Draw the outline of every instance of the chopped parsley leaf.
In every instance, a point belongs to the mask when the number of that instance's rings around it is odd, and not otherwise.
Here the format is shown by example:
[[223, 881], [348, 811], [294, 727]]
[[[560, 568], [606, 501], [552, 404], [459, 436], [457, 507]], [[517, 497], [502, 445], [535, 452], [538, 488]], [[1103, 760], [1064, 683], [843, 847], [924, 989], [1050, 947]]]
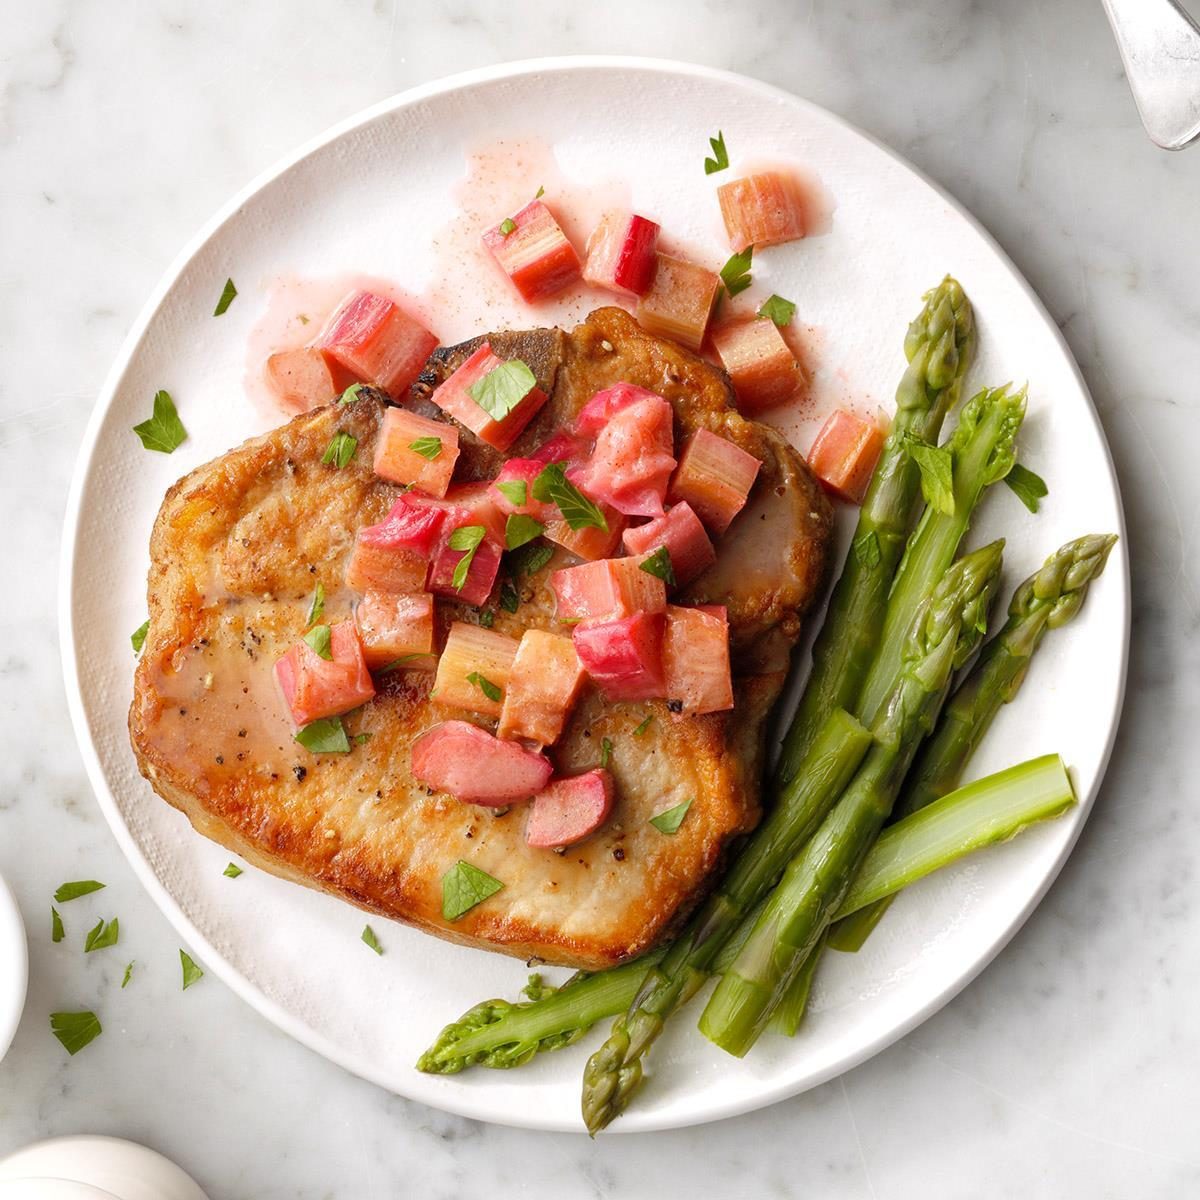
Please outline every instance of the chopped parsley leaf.
[[214, 318], [223, 315], [228, 309], [233, 300], [238, 295], [237, 290], [231, 278], [228, 278], [221, 293], [219, 300], [213, 313]]
[[154, 396], [152, 417], [133, 427], [144, 448], [163, 453], [172, 453], [188, 436], [172, 398], [166, 390], [159, 390]]

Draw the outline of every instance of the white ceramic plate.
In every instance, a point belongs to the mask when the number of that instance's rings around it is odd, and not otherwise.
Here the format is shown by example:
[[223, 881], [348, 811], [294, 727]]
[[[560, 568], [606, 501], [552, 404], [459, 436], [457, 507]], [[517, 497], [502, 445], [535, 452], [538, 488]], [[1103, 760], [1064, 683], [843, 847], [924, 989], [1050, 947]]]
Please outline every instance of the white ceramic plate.
[[25, 930], [15, 898], [4, 879], [0, 876], [0, 1060], [4, 1057], [17, 1030], [25, 1002], [28, 974], [28, 960]]
[[[523, 312], [506, 288], [468, 268], [479, 222], [509, 213], [540, 184], [573, 206], [622, 196], [712, 262], [725, 259], [711, 180], [701, 170], [709, 136], [722, 128], [736, 167], [763, 156], [797, 159], [814, 172], [836, 205], [830, 231], [756, 258], [755, 286], [796, 300], [817, 371], [814, 406], [787, 419], [798, 446], [806, 449], [813, 419], [845, 399], [870, 406], [889, 402], [902, 367], [902, 336], [923, 291], [950, 270], [967, 286], [976, 308], [982, 348], [971, 382], [1031, 381], [1022, 460], [1049, 480], [1051, 495], [1035, 518], [1002, 487], [988, 500], [973, 539], [1008, 535], [1007, 584], [1022, 578], [1062, 541], [1093, 529], [1124, 532], [1119, 496], [1104, 438], [1079, 373], [1048, 314], [991, 239], [949, 199], [885, 149], [813, 105], [750, 80], [702, 68], [644, 60], [572, 59], [517, 64], [457, 77], [398, 96], [327, 133], [234, 199], [189, 245], [150, 299], [107, 380], [86, 437], [67, 512], [61, 613], [66, 680], [78, 736], [101, 804], [125, 852], [154, 898], [208, 967], [281, 1028], [337, 1063], [394, 1091], [471, 1117], [548, 1129], [578, 1129], [578, 1079], [589, 1045], [544, 1057], [519, 1071], [424, 1077], [411, 1064], [443, 1023], [485, 996], [514, 996], [525, 976], [521, 964], [376, 921], [387, 954], [377, 958], [359, 942], [363, 915], [340, 902], [252, 871], [234, 884], [220, 874], [229, 854], [196, 834], [138, 776], [125, 732], [133, 663], [127, 637], [144, 620], [148, 533], [165, 488], [181, 474], [271, 423], [244, 395], [245, 348], [280, 278], [366, 271], [421, 294], [434, 329], [447, 342], [494, 327], [570, 319], [588, 307], [578, 299]], [[1041, 898], [1073, 845], [1101, 781], [1121, 706], [1129, 616], [1127, 560], [1123, 542], [1078, 622], [1046, 643], [1022, 699], [1004, 711], [972, 766], [980, 774], [1045, 751], [1059, 751], [1074, 769], [1082, 804], [1069, 816], [907, 891], [860, 955], [829, 955], [802, 1037], [765, 1038], [745, 1062], [727, 1057], [694, 1033], [694, 1016], [678, 1019], [652, 1055], [653, 1078], [619, 1130], [677, 1127], [746, 1111], [823, 1082], [894, 1041], [955, 995], [1000, 949]], [[164, 386], [175, 395], [191, 437], [172, 457], [144, 452], [130, 430]], [[515, 185], [477, 159], [474, 183], [461, 187], [467, 155], [503, 140], [523, 164]], [[222, 319], [210, 316], [227, 274], [241, 294]]]

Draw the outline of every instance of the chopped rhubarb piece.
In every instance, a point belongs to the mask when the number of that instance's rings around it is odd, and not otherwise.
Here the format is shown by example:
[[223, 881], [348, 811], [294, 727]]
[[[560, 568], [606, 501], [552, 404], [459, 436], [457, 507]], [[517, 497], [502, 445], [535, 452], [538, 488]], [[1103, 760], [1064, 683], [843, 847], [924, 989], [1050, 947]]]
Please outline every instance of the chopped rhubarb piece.
[[522, 738], [543, 746], [553, 744], [561, 735], [568, 715], [577, 698], [585, 674], [570, 638], [530, 628], [524, 632], [511, 668], [497, 733], [500, 738]]
[[431, 496], [440, 497], [446, 494], [459, 453], [457, 428], [446, 422], [434, 421], [399, 407], [389, 407], [385, 412], [374, 456], [374, 472], [388, 481], [412, 486]]
[[489, 343], [485, 342], [431, 394], [431, 401], [488, 444], [501, 451], [507, 449], [546, 402], [548, 396], [535, 385], [531, 386], [507, 413], [497, 419], [490, 414], [471, 393], [470, 389], [480, 384], [493, 372], [506, 366], [506, 362], [492, 353]]
[[655, 253], [660, 227], [657, 223], [627, 211], [617, 210], [605, 214], [589, 239], [582, 273], [585, 281], [597, 286], [632, 296], [642, 295], [652, 283], [655, 266]]
[[382, 522], [360, 529], [359, 541], [365, 544], [385, 548], [402, 548], [411, 550], [427, 560], [439, 540], [446, 514], [445, 507], [422, 503], [417, 496], [404, 495], [395, 502]]
[[619, 544], [628, 520], [607, 504], [600, 503], [599, 507], [605, 519], [607, 529], [591, 525], [573, 531], [565, 520], [553, 518], [545, 522], [545, 537], [584, 560], [591, 561], [610, 557]]
[[560, 621], [576, 621], [584, 619], [607, 620], [630, 616], [638, 612], [662, 612], [666, 606], [666, 587], [663, 580], [640, 568], [641, 558], [626, 557], [590, 562], [556, 571], [550, 581], [557, 598], [557, 616]]
[[576, 252], [546, 205], [536, 198], [519, 212], [483, 235], [484, 244], [527, 302], [532, 302], [557, 293], [580, 277], [580, 264]]
[[727, 439], [702, 428], [693, 435], [684, 451], [670, 488], [671, 500], [688, 502], [708, 528], [715, 533], [723, 533], [733, 519], [744, 506], [761, 464], [759, 460]]
[[839, 409], [833, 413], [817, 435], [808, 456], [809, 465], [825, 487], [840, 498], [852, 504], [860, 504], [865, 494], [882, 448], [885, 434], [876, 423]]
[[560, 432], [536, 449], [531, 458], [543, 465], [553, 462], [558, 462], [574, 465], [582, 461], [586, 456], [586, 447], [572, 434]]
[[717, 193], [722, 216], [732, 249], [739, 252], [751, 244], [758, 248], [805, 237], [806, 227], [803, 198], [796, 180], [785, 173], [769, 171], [734, 180], [719, 187]]
[[663, 664], [667, 700], [682, 702], [682, 713], [692, 715], [727, 710], [733, 707], [727, 612], [723, 606], [686, 607], [668, 606], [663, 644]]
[[419, 782], [449, 794], [462, 802], [498, 807], [528, 798], [542, 791], [550, 779], [552, 767], [547, 759], [511, 741], [501, 741], [486, 731], [465, 721], [449, 720], [428, 730], [413, 743], [411, 765], [413, 777]]
[[613, 806], [613, 782], [610, 773], [601, 767], [582, 775], [553, 781], [533, 799], [526, 827], [526, 843], [532, 847], [549, 849], [572, 845], [591, 835], [606, 822]]
[[804, 373], [790, 347], [773, 321], [763, 317], [727, 323], [715, 328], [712, 335], [713, 345], [734, 386], [741, 412], [754, 413], [792, 399], [805, 381]]
[[693, 350], [699, 350], [721, 285], [717, 274], [702, 267], [668, 255], [658, 254], [656, 272], [650, 288], [640, 299], [637, 310], [637, 320], [646, 331], [672, 338]]
[[389, 299], [366, 291], [356, 291], [343, 301], [315, 343], [331, 364], [342, 368], [357, 380], [372, 384], [399, 397], [415, 379], [438, 343], [437, 338], [410, 315]]
[[645, 556], [660, 547], [665, 547], [669, 554], [677, 587], [681, 587], [692, 581], [717, 560], [715, 550], [703, 525], [689, 504], [682, 502], [670, 507], [664, 516], [637, 527], [625, 530], [624, 546], [631, 555]]
[[328, 651], [332, 658], [323, 658], [305, 641], [298, 642], [276, 662], [274, 670], [278, 684], [295, 726], [299, 728], [319, 719], [335, 716], [357, 707], [373, 697], [375, 691], [354, 621], [345, 621], [331, 626]]
[[591, 457], [578, 472], [578, 485], [588, 494], [628, 515], [661, 516], [667, 485], [677, 462], [673, 455], [673, 410], [668, 402], [656, 394], [623, 382], [594, 396], [581, 412], [575, 427], [582, 432], [597, 428], [595, 445]]
[[435, 699], [441, 704], [495, 717], [500, 716], [505, 693], [519, 644], [516, 639], [464, 622], [456, 622], [452, 625], [439, 661], [435, 683]]
[[633, 616], [608, 622], [585, 622], [575, 628], [573, 635], [575, 648], [585, 669], [607, 698], [612, 701], [632, 701], [665, 697], [665, 687], [662, 660], [663, 613], [639, 613]]
[[432, 669], [435, 664], [433, 655], [434, 611], [433, 597], [424, 593], [407, 595], [375, 592], [367, 592], [355, 607], [355, 621], [368, 665], [374, 671], [402, 659], [411, 659], [410, 665], [415, 668]]
[[489, 483], [483, 482], [455, 485], [448, 490], [445, 499], [449, 512], [446, 524], [446, 530], [457, 524], [483, 525], [490, 539], [503, 546], [505, 536], [506, 514], [500, 505], [499, 498]]
[[533, 482], [546, 465], [543, 461], [532, 458], [514, 458], [506, 461], [490, 487], [490, 495], [497, 508], [505, 515], [526, 515], [541, 520], [554, 511], [553, 506], [537, 500], [533, 494]]
[[[430, 564], [425, 586], [428, 591], [476, 607], [483, 605], [490, 595], [498, 575], [502, 556], [502, 546], [486, 535], [471, 549], [456, 549], [451, 544], [451, 539], [458, 530], [476, 528], [469, 525], [458, 525], [447, 529]], [[471, 558], [460, 587], [456, 585], [455, 574], [459, 564], [469, 554]]]
[[345, 582], [352, 590], [364, 593], [370, 591], [397, 594], [415, 593], [423, 590], [428, 569], [428, 560], [413, 550], [399, 546], [391, 547], [374, 545], [364, 541], [362, 535], [366, 531], [361, 531], [346, 567]]
[[298, 349], [278, 352], [268, 356], [264, 370], [267, 384], [283, 408], [294, 413], [304, 412], [328, 403], [341, 391], [322, 352], [312, 346]]

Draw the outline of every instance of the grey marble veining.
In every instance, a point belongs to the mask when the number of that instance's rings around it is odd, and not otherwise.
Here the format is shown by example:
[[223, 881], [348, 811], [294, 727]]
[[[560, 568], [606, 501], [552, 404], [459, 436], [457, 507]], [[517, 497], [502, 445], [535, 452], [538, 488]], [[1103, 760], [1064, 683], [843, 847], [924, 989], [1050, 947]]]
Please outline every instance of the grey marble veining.
[[[32, 977], [25, 1019], [0, 1073], [0, 1154], [40, 1135], [89, 1130], [138, 1138], [177, 1158], [217, 1198], [513, 1197], [814, 1196], [855, 1199], [1184, 1197], [1199, 1192], [1200, 908], [1197, 891], [1200, 815], [1190, 768], [1200, 705], [1199, 529], [1200, 307], [1196, 289], [1200, 150], [1169, 157], [1142, 134], [1098, 1], [960, 0], [663, 3], [619, 0], [591, 6], [471, 1], [279, 6], [152, 0], [117, 6], [48, 1], [4, 8], [0, 52], [0, 492], [7, 515], [0, 631], [0, 711], [8, 738], [0, 763], [0, 867], [23, 905], [31, 937]], [[1123, 482], [1134, 571], [1134, 637], [1126, 716], [1100, 802], [1060, 880], [1026, 927], [976, 984], [908, 1038], [838, 1081], [765, 1111], [698, 1130], [598, 1141], [483, 1126], [392, 1097], [341, 1072], [277, 1032], [212, 978], [180, 995], [175, 936], [131, 875], [92, 800], [67, 722], [55, 637], [58, 539], [66, 488], [93, 396], [134, 315], [182, 242], [229, 194], [300, 141], [367, 104], [436, 75], [505, 59], [579, 52], [640, 53], [696, 60], [743, 71], [813, 98], [896, 147], [971, 208], [1017, 261], [1064, 330], [1094, 393]], [[49, 941], [49, 894], [60, 880], [85, 875], [109, 882], [86, 914], [120, 914], [125, 954], [87, 956]], [[138, 966], [101, 1039], [69, 1061], [46, 1027], [49, 1010], [111, 998], [129, 956]], [[64, 909], [77, 938], [86, 915]]]

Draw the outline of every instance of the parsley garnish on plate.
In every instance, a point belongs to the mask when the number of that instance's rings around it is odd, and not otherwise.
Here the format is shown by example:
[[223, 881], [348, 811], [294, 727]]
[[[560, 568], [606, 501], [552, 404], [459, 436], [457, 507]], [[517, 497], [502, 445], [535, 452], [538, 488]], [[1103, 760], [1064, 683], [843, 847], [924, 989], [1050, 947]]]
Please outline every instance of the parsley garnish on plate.
[[704, 161], [705, 174], [710, 175], [728, 168], [730, 163], [722, 132], [720, 130], [716, 138], [709, 137], [709, 141], [713, 157], [706, 157]]
[[321, 459], [321, 463], [327, 465], [332, 464], [339, 470], [345, 468], [355, 456], [357, 448], [357, 438], [342, 430], [333, 437]]
[[777, 327], [785, 327], [791, 322], [795, 314], [796, 304], [776, 294], [772, 294], [757, 310], [757, 315], [762, 318], [770, 319]]
[[89, 953], [95, 950], [111, 947], [119, 941], [119, 922], [117, 917], [106, 923], [102, 918], [88, 933], [85, 941], [84, 952]]
[[183, 949], [179, 950], [182, 972], [182, 985], [181, 990], [186, 990], [201, 979], [205, 975], [203, 971]]
[[61, 885], [54, 894], [54, 900], [58, 903], [64, 903], [102, 889], [107, 885], [93, 880], [69, 881]]
[[612, 741], [607, 737], [601, 738], [601, 748], [600, 767], [606, 769], [611, 761], [613, 746]]
[[470, 567], [476, 553], [486, 534], [486, 528], [481, 525], [459, 526], [451, 533], [448, 543], [450, 549], [463, 552], [463, 555], [456, 564], [452, 576], [452, 585], [456, 591], [461, 591], [467, 580]]
[[126, 966], [124, 972], [122, 982], [120, 986], [122, 990], [128, 985], [132, 977], [134, 962], [132, 959]]
[[953, 489], [953, 462], [950, 450], [943, 446], [933, 446], [911, 436], [905, 440], [908, 452], [920, 470], [921, 488], [927, 502], [933, 509], [946, 515], [953, 515], [955, 508]]
[[188, 436], [172, 398], [166, 390], [159, 390], [154, 396], [152, 417], [132, 428], [145, 449], [171, 454]]
[[481, 627], [487, 629], [493, 629], [495, 621], [495, 613], [493, 609], [488, 608], [480, 610], [479, 615], [478, 622]]
[[516, 226], [515, 221], [511, 217], [503, 219], [499, 227], [499, 231], [501, 235], [506, 237], [516, 230]]
[[639, 564], [639, 569], [663, 581], [669, 587], [673, 587], [677, 584], [669, 552], [666, 546], [660, 546]]
[[237, 290], [231, 278], [228, 278], [221, 293], [219, 300], [213, 313], [213, 317], [219, 317], [225, 313], [234, 299], [238, 295]]
[[853, 551], [857, 562], [861, 565], [867, 567], [874, 567], [880, 564], [881, 558], [881, 552], [876, 531], [872, 530], [855, 539], [852, 544]]
[[306, 626], [312, 626], [320, 621], [324, 611], [325, 603], [325, 593], [322, 583], [318, 581], [305, 621]]
[[413, 660], [433, 657], [432, 653], [422, 652], [413, 652], [401, 656], [393, 660], [374, 673], [377, 675], [384, 675], [394, 672]]
[[134, 631], [130, 638], [131, 644], [135, 655], [140, 654], [144, 645], [148, 632], [150, 622], [148, 618], [145, 622]]
[[468, 393], [478, 406], [495, 421], [501, 421], [513, 411], [536, 385], [536, 379], [531, 369], [521, 359], [513, 359], [500, 364], [468, 388]]
[[303, 640], [321, 659], [328, 661], [334, 661], [331, 646], [331, 626], [320, 624], [315, 626], [304, 635]]
[[342, 405], [349, 405], [359, 400], [361, 391], [364, 386], [362, 383], [354, 383], [346, 388], [339, 398], [338, 403]]
[[296, 732], [294, 740], [314, 754], [327, 753], [348, 753], [350, 749], [349, 740], [340, 717], [317, 719]]
[[551, 546], [528, 544], [512, 554], [510, 558], [510, 565], [515, 575], [533, 575], [547, 565], [553, 556], [554, 552]]
[[509, 501], [515, 507], [521, 507], [526, 504], [528, 491], [526, 482], [522, 480], [511, 480], [507, 481], [496, 481], [495, 486]]
[[417, 439], [409, 444], [409, 448], [428, 461], [435, 461], [439, 456], [442, 449], [442, 441], [439, 437], [427, 436]]
[[730, 297], [735, 296], [750, 286], [752, 281], [750, 272], [753, 254], [753, 245], [731, 255], [721, 270], [720, 276], [727, 292]]
[[370, 925], [366, 925], [363, 930], [361, 936], [361, 940], [378, 955], [383, 955], [383, 949], [376, 935]]
[[60, 943], [65, 937], [65, 931], [61, 917], [56, 908], [52, 907], [52, 943]]
[[689, 799], [652, 817], [649, 822], [663, 834], [674, 835], [682, 824], [694, 800]]
[[555, 503], [569, 528], [574, 531], [589, 527], [595, 527], [603, 531], [609, 530], [606, 518], [598, 506], [581, 492], [566, 476], [564, 463], [550, 463], [538, 474], [533, 483], [533, 495], [536, 500]]
[[102, 1033], [102, 1027], [95, 1013], [90, 1011], [58, 1012], [50, 1014], [50, 1021], [52, 1032], [72, 1057]]
[[534, 518], [520, 514], [513, 514], [507, 518], [505, 534], [507, 550], [516, 550], [544, 533], [544, 526]]
[[510, 614], [515, 614], [518, 610], [520, 602], [520, 595], [511, 581], [505, 580], [501, 586], [499, 599], [500, 607]]
[[504, 885], [487, 873], [460, 859], [442, 878], [442, 916], [449, 921], [454, 921], [502, 889]]
[[633, 731], [633, 736], [640, 737], [648, 730], [654, 718], [652, 714], [646, 717]]
[[223, 876], [234, 879], [243, 874], [243, 869], [231, 861], [222, 872]]
[[501, 688], [493, 682], [478, 672], [472, 672], [466, 676], [468, 682], [479, 688], [490, 701], [497, 703], [501, 701], [502, 695]]
[[1042, 478], [1019, 463], [1015, 463], [1005, 477], [1005, 483], [1032, 514], [1039, 511], [1039, 502], [1048, 495], [1048, 486]]

